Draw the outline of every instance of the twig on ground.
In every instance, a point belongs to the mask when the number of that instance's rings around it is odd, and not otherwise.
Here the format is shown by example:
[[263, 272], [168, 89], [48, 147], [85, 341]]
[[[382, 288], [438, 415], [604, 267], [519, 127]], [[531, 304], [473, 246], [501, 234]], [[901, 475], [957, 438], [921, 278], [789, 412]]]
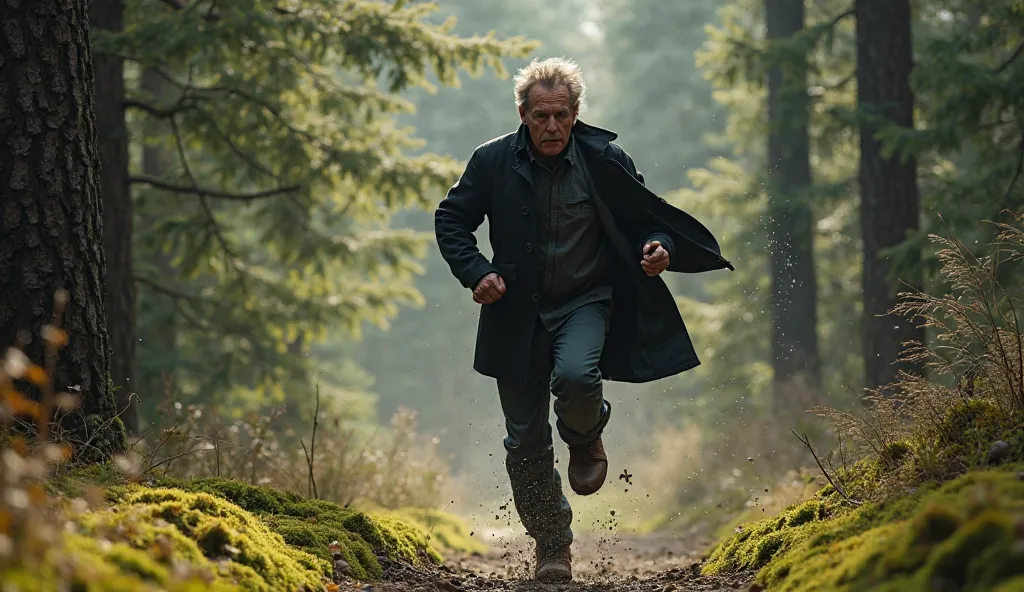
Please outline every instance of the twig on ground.
[[800, 435], [791, 429], [791, 431], [810, 451], [821, 471], [828, 481], [845, 500], [855, 506], [861, 506], [862, 502], [851, 498], [839, 484], [834, 480], [830, 474], [825, 468], [812, 446], [806, 434]]
[[452, 502], [449, 502], [441, 512], [434, 520], [431, 524], [428, 530], [427, 536], [427, 540], [430, 540], [432, 532], [437, 523], [440, 519], [446, 512], [450, 506]]
[[304, 443], [300, 438], [300, 440], [306, 459], [308, 470], [308, 490], [310, 495], [315, 499], [319, 499], [314, 473], [315, 455], [315, 441], [318, 424], [318, 419], [320, 404], [320, 394], [319, 383], [316, 384], [316, 401], [310, 447], [308, 452]]

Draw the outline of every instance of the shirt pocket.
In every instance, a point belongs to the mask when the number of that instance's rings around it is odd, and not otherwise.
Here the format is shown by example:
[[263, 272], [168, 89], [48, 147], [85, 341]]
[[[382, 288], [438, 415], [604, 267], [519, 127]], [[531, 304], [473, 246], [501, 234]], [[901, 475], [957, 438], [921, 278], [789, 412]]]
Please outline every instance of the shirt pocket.
[[562, 196], [560, 203], [560, 207], [567, 215], [569, 220], [573, 220], [587, 218], [593, 214], [594, 208], [594, 202], [589, 192], [574, 191]]

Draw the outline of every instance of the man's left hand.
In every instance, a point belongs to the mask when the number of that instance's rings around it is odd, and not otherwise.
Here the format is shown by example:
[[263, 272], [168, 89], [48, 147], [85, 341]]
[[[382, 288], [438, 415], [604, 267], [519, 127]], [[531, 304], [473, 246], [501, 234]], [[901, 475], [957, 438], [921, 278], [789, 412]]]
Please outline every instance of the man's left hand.
[[646, 275], [653, 277], [659, 275], [668, 268], [670, 260], [669, 254], [664, 248], [659, 241], [652, 241], [644, 246], [643, 252], [644, 254], [641, 265]]

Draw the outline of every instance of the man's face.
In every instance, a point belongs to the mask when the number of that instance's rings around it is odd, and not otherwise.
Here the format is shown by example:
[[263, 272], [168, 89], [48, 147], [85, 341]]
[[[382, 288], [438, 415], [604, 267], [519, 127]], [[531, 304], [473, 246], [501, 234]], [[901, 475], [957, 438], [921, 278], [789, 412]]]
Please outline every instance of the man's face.
[[526, 104], [529, 107], [519, 106], [519, 113], [522, 121], [528, 128], [533, 145], [541, 154], [551, 156], [559, 154], [566, 146], [570, 137], [571, 129], [579, 112], [573, 106], [567, 85], [559, 85], [553, 88], [547, 88], [540, 84], [535, 84], [530, 90]]

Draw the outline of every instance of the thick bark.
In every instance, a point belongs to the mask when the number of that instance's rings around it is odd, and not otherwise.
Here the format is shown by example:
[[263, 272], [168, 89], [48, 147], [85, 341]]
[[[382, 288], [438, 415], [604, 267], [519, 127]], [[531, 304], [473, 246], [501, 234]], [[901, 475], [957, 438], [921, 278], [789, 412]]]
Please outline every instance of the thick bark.
[[[128, 139], [123, 104], [125, 97], [123, 60], [113, 55], [96, 55], [94, 59], [96, 123], [100, 130], [99, 145], [101, 162], [100, 183], [104, 206], [104, 248], [107, 259], [107, 328], [111, 350], [110, 373], [118, 409], [128, 433], [138, 433], [138, 410], [134, 402], [136, 366], [136, 295], [134, 282], [132, 238], [133, 206], [128, 181]], [[90, 22], [94, 29], [117, 32], [122, 30], [124, 8], [121, 0], [92, 0], [90, 4]]]
[[[910, 321], [889, 314], [902, 290], [900, 280], [915, 288], [920, 288], [919, 266], [912, 260], [899, 280], [892, 276], [892, 259], [881, 252], [904, 241], [909, 233], [919, 227], [919, 199], [916, 170], [917, 164], [913, 156], [902, 160], [899, 152], [887, 158], [882, 155], [877, 126], [867, 122], [861, 125], [859, 179], [861, 198], [860, 218], [863, 247], [862, 285], [864, 306], [863, 319], [863, 355], [865, 362], [865, 387], [870, 388], [884, 387], [896, 380], [899, 369], [915, 372], [922, 372], [920, 366], [898, 362], [906, 341], [924, 341], [924, 330]], [[910, 0], [856, 0], [858, 107], [861, 113], [884, 117], [889, 123], [909, 128], [913, 127], [914, 97], [908, 80], [913, 66]]]
[[63, 418], [64, 435], [81, 459], [103, 459], [124, 447], [124, 433], [117, 419], [108, 377], [109, 355], [104, 297], [106, 264], [103, 246], [103, 210], [98, 179], [100, 160], [94, 116], [93, 71], [86, 0], [35, 0], [0, 3], [0, 20], [4, 25], [4, 39], [0, 46], [0, 210], [0, 345], [12, 344], [22, 330], [31, 338], [24, 351], [37, 363], [44, 359], [44, 345], [39, 336], [42, 328], [50, 322], [56, 291], [66, 289], [69, 298], [62, 322], [70, 341], [60, 352], [52, 377], [57, 391], [80, 391], [81, 403], [78, 411]]
[[[774, 67], [768, 75], [768, 168], [769, 176], [768, 223], [770, 255], [773, 366], [774, 370], [773, 393], [776, 408], [800, 412], [815, 403], [820, 380], [820, 367], [816, 318], [817, 291], [813, 247], [813, 212], [806, 196], [811, 182], [808, 125], [808, 97], [806, 89], [806, 64], [792, 64], [786, 69], [791, 75], [784, 77], [782, 68]], [[768, 39], [781, 39], [790, 37], [804, 28], [805, 13], [803, 0], [766, 0], [766, 22]]]

